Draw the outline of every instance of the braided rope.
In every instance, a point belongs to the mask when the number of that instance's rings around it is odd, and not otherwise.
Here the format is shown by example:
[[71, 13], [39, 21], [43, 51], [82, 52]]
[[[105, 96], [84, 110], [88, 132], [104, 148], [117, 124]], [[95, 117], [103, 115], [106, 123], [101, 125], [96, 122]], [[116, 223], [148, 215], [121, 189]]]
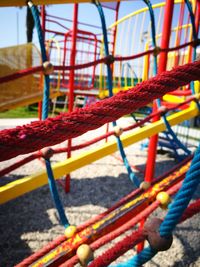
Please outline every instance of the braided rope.
[[128, 114], [141, 107], [148, 104], [153, 100], [161, 97], [167, 93], [187, 84], [191, 81], [199, 79], [200, 73], [200, 61], [196, 61], [176, 68], [170, 71], [164, 72], [152, 78], [137, 85], [133, 88], [127, 91], [121, 92], [111, 98], [103, 100], [81, 109], [68, 113], [61, 114], [54, 118], [49, 118], [44, 121], [36, 121], [29, 124], [11, 129], [2, 130], [0, 133], [0, 161], [6, 160], [21, 154], [23, 154], [35, 151], [47, 146], [52, 146], [68, 139], [76, 137], [90, 130], [96, 129], [108, 122], [114, 121], [126, 114]]
[[[37, 66], [26, 69], [20, 70], [18, 72], [1, 77], [0, 78], [0, 84], [2, 83], [9, 82], [13, 80], [18, 79], [31, 74], [42, 71], [44, 69], [43, 66]], [[94, 61], [82, 64], [78, 64], [73, 66], [60, 66], [54, 65], [54, 70], [62, 71], [67, 70], [77, 70], [91, 67], [102, 63], [106, 63], [109, 57], [105, 57]], [[118, 57], [120, 56], [113, 57], [114, 61], [123, 61], [135, 59], [139, 58], [146, 55], [152, 54], [154, 51], [154, 49], [151, 49], [135, 55], [134, 55], [126, 57]], [[191, 41], [184, 44], [174, 47], [172, 47], [168, 49], [162, 49], [159, 51], [163, 52], [168, 51], [166, 52], [175, 51], [181, 49], [190, 45], [195, 45], [196, 43], [195, 41]]]
[[[121, 263], [114, 266], [116, 267], [138, 267], [140, 266], [149, 260], [154, 256], [155, 256], [155, 251], [154, 251], [149, 247], [142, 251], [142, 252], [139, 257], [135, 258], [135, 257], [131, 259], [127, 262], [125, 263]], [[179, 223], [183, 222], [188, 219], [197, 214], [200, 212], [200, 199], [199, 199], [194, 202], [195, 203], [190, 204], [184, 212]]]
[[[170, 206], [169, 210], [164, 220], [161, 224], [159, 229], [161, 237], [166, 237], [170, 236], [172, 232], [180, 221], [181, 217], [184, 219], [184, 212], [186, 209], [199, 183], [200, 171], [200, 145], [197, 150], [191, 163], [190, 169], [186, 174], [186, 176], [180, 189], [173, 202]], [[150, 247], [146, 247], [142, 252], [138, 254], [128, 261], [123, 265], [118, 265], [114, 267], [123, 267], [121, 266], [127, 267], [131, 266], [133, 267], [140, 266], [153, 258], [158, 252], [154, 250]]]
[[88, 267], [97, 267], [95, 266], [102, 267], [107, 266], [121, 255], [122, 255], [127, 251], [131, 249], [136, 245], [145, 239], [145, 236], [141, 230], [137, 230], [139, 231], [135, 231], [127, 236], [121, 241], [116, 244], [114, 248], [111, 248], [109, 249], [100, 256], [95, 259]]
[[66, 240], [66, 236], [63, 235], [58, 237], [53, 241], [49, 243], [44, 247], [21, 262], [14, 267], [26, 267], [30, 266], [33, 262], [37, 261], [37, 260], [45, 255], [50, 251], [60, 244]]
[[[30, 265], [35, 261], [46, 254], [60, 244], [66, 240], [66, 237], [64, 236], [60, 236], [53, 241], [51, 242], [40, 250], [22, 261], [22, 262], [17, 265], [16, 267], [25, 267]], [[182, 217], [180, 222], [182, 222], [190, 218], [200, 212], [200, 198], [193, 203], [189, 205], [189, 206], [184, 213]], [[74, 266], [74, 264], [78, 262], [77, 256], [75, 256], [73, 257], [65, 263], [60, 266], [64, 267], [65, 266], [69, 267], [70, 266]], [[126, 265], [122, 266], [124, 267]], [[66, 264], [67, 262], [67, 266]]]
[[[132, 170], [124, 150], [122, 142], [119, 136], [116, 136], [117, 145], [123, 162], [126, 169], [128, 173], [128, 176], [132, 183], [138, 187], [139, 187], [140, 183], [139, 179], [138, 178]], [[104, 48], [106, 57], [107, 56], [109, 56], [109, 50], [108, 43], [107, 30], [104, 13], [101, 5], [98, 0], [95, 1], [95, 7], [96, 5], [101, 21], [103, 34]], [[107, 78], [109, 94], [109, 98], [113, 96], [113, 92], [112, 73], [110, 64], [108, 64], [106, 65], [107, 69]], [[112, 122], [112, 123], [114, 127], [117, 126], [117, 122], [115, 121]]]
[[[138, 189], [133, 191], [129, 194], [116, 203], [116, 204], [106, 211], [92, 218], [78, 227], [77, 232], [81, 231], [105, 217], [114, 210], [127, 203], [133, 199], [141, 194], [141, 189]], [[65, 236], [58, 237], [55, 241], [51, 242], [22, 262], [27, 263], [27, 265], [19, 265], [22, 266], [28, 266], [35, 261], [42, 257], [50, 251], [58, 246], [67, 239], [66, 238]], [[145, 211], [141, 211], [138, 215], [134, 217], [129, 221], [123, 225], [112, 231], [112, 237], [114, 238], [116, 237], [131, 227], [136, 223], [141, 220], [142, 216], [148, 216], [147, 211], [148, 213], [147, 209], [151, 209], [152, 205], [151, 207], [149, 206]], [[152, 182], [152, 185], [158, 183], [173, 172], [175, 172], [178, 170], [185, 164], [189, 161], [189, 157], [186, 161], [185, 159], [181, 164], [179, 164], [173, 168], [168, 172], [159, 177]], [[92, 245], [94, 249], [98, 248], [99, 244], [98, 243], [104, 244], [112, 240], [110, 235], [108, 234], [107, 234], [103, 236], [98, 240], [93, 242]], [[71, 259], [70, 262], [74, 262], [74, 259]], [[195, 212], [197, 212], [197, 209], [195, 209]], [[172, 192], [170, 188], [169, 190]], [[72, 265], [68, 265], [66, 266], [70, 266]], [[179, 184], [178, 182], [177, 187]], [[68, 259], [67, 262], [68, 264]]]
[[[115, 245], [102, 254], [96, 258], [90, 263], [88, 267], [97, 267], [95, 266], [101, 267], [106, 266], [123, 254], [128, 250], [135, 246], [137, 244], [145, 239], [145, 236], [142, 231], [135, 231], [120, 241]], [[151, 205], [147, 207], [139, 213], [124, 224], [111, 232], [101, 237], [95, 241], [91, 244], [90, 245], [91, 249], [94, 251], [98, 249], [106, 244], [110, 242], [128, 230], [129, 230], [134, 227], [137, 223], [141, 221], [141, 219], [148, 217], [159, 205], [159, 201], [154, 201]], [[78, 260], [77, 256], [75, 256], [65, 262], [65, 264], [61, 265], [62, 267], [67, 266], [74, 266], [78, 261]], [[180, 186], [180, 183], [176, 185], [172, 187], [177, 191]], [[171, 192], [173, 192], [172, 189]]]
[[[172, 138], [173, 139], [169, 138], [168, 134], [166, 132], [166, 136], [168, 140], [171, 144], [174, 151], [177, 157], [180, 158], [179, 153], [178, 155], [177, 148], [173, 145], [175, 142], [185, 153], [186, 155], [190, 155], [191, 153], [189, 149], [180, 141], [175, 133], [172, 129], [168, 121], [165, 113], [161, 115], [167, 129]], [[147, 6], [148, 7], [151, 21], [151, 28], [152, 34], [151, 32], [152, 38], [152, 40], [154, 48], [156, 49], [157, 45], [156, 40], [156, 35], [155, 20], [154, 11], [152, 7], [151, 2], [148, 0], [144, 0], [144, 2]], [[157, 53], [154, 53], [153, 57], [154, 59], [154, 67], [153, 65], [154, 75], [158, 74], [157, 73], [158, 68], [157, 57]], [[159, 99], [157, 99], [157, 103], [158, 107], [161, 107], [161, 100]], [[172, 142], [173, 140], [173, 143], [172, 145]]]
[[[34, 20], [37, 31], [40, 47], [42, 58], [43, 64], [46, 60], [47, 62], [47, 57], [44, 43], [44, 39], [42, 30], [40, 22], [39, 13], [37, 8], [35, 5], [34, 6], [30, 0], [28, 3], [28, 4], [31, 10]], [[49, 97], [50, 93], [50, 80], [49, 75], [44, 75], [44, 88], [43, 93], [42, 112], [42, 118], [43, 120], [47, 118], [48, 116]]]
[[197, 150], [191, 163], [191, 165], [189, 171], [188, 171], [184, 180], [181, 188], [173, 202], [170, 206], [170, 208], [167, 214], [165, 219], [161, 225], [160, 228], [160, 233], [162, 237], [166, 237], [171, 234], [174, 229], [176, 225], [179, 221], [184, 211], [188, 205], [200, 181], [199, 179], [200, 175], [200, 145]]
[[[182, 149], [184, 151], [185, 155], [190, 155], [191, 153], [191, 152], [178, 138], [176, 134], [172, 129], [167, 119], [166, 115], [163, 115], [162, 117], [166, 126], [167, 129], [172, 138], [172, 139], [168, 137], [170, 143], [171, 141], [172, 145], [172, 146], [174, 150], [177, 155], [177, 156], [180, 160], [180, 157], [178, 153], [176, 148], [175, 148], [173, 144], [174, 144], [174, 143], [178, 145], [178, 147]], [[173, 143], [172, 142], [173, 140]]]
[[[36, 159], [40, 158], [42, 155], [40, 151], [39, 151], [34, 154], [28, 156], [5, 168], [0, 170], [0, 177], [2, 177], [8, 173], [27, 163], [28, 163], [33, 160]], [[88, 146], [96, 143], [106, 138], [115, 134], [115, 131], [111, 131], [109, 132], [104, 134], [98, 137], [79, 145], [75, 145], [71, 147], [71, 151], [79, 150]], [[140, 120], [133, 124], [124, 128], [123, 127], [123, 132], [125, 132], [136, 128], [143, 125], [147, 122], [148, 122], [154, 117], [161, 114], [163, 112], [160, 110], [157, 111], [152, 113], [148, 116], [141, 120]], [[196, 101], [196, 97], [192, 96], [187, 99], [183, 102], [175, 105], [167, 109], [168, 112], [174, 110], [178, 109], [183, 106], [184, 106], [192, 101]], [[64, 153], [69, 151], [68, 147], [65, 147], [61, 148], [56, 148], [52, 150], [53, 154], [55, 154]], [[141, 172], [143, 171], [137, 167], [137, 169]], [[118, 159], [120, 158], [115, 157]], [[136, 166], [133, 167], [136, 168]]]
[[136, 256], [132, 258], [126, 262], [124, 263], [120, 263], [114, 266], [115, 267], [140, 267], [145, 263], [155, 256], [157, 252], [151, 249], [151, 247], [146, 247], [148, 248], [145, 248]]
[[196, 30], [195, 23], [195, 17], [193, 12], [191, 3], [187, 0], [185, 0], [186, 5], [188, 9], [190, 17], [192, 27], [192, 31], [193, 39], [196, 40], [198, 39], [198, 34]]
[[[48, 181], [50, 192], [56, 208], [59, 215], [60, 220], [65, 228], [66, 228], [70, 225], [66, 215], [65, 216], [64, 208], [60, 199], [52, 170], [51, 165], [50, 159], [45, 159], [46, 170], [48, 177]], [[31, 10], [35, 23], [37, 30], [38, 38], [39, 40], [43, 64], [46, 60], [47, 62], [47, 58], [46, 51], [44, 41], [43, 34], [40, 22], [39, 15], [37, 7], [32, 4], [32, 2], [28, 2], [28, 4]], [[44, 75], [45, 80], [43, 94], [42, 118], [43, 120], [47, 118], [48, 116], [49, 97], [50, 93], [50, 80], [49, 75]]]
[[[121, 240], [119, 242], [104, 253], [95, 259], [89, 266], [90, 267], [94, 267], [96, 266], [101, 267], [106, 266], [115, 260], [129, 250], [142, 241], [144, 241], [146, 237], [143, 232], [140, 231], [143, 229], [139, 229], [140, 235], [137, 239], [134, 239], [134, 233], [132, 233]], [[153, 203], [143, 210], [136, 216], [133, 218], [127, 223], [123, 226], [129, 225], [131, 227], [124, 227], [123, 232], [120, 232], [120, 234], [128, 230], [142, 220], [148, 218], [151, 213], [160, 205], [159, 201], [155, 200]], [[178, 191], [181, 185], [181, 180], [180, 182], [174, 185], [169, 189], [167, 191], [168, 194], [173, 195]], [[104, 240], [108, 236], [105, 236], [94, 242], [91, 246], [92, 250], [93, 248], [97, 249], [96, 246], [94, 248], [95, 243], [99, 244], [98, 243], [98, 241]], [[113, 234], [118, 230], [118, 229], [109, 235], [114, 236], [111, 240], [117, 237], [118, 236]], [[135, 232], [136, 234], [137, 236], [137, 232]]]
[[65, 228], [66, 228], [70, 225], [68, 220], [65, 214], [63, 206], [59, 197], [59, 196], [55, 181], [53, 174], [52, 167], [51, 169], [51, 164], [49, 158], [47, 161], [47, 159], [45, 160], [47, 175], [48, 173], [48, 179], [49, 187], [51, 194], [52, 198], [54, 202], [59, 215], [60, 220], [64, 227]]

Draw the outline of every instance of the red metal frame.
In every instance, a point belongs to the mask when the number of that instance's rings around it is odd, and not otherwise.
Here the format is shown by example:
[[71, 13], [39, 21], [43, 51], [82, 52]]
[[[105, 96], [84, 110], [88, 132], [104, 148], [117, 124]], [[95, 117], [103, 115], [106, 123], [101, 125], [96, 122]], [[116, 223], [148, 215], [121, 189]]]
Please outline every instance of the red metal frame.
[[[81, 43], [90, 45], [93, 47], [93, 51], [89, 51], [88, 52], [89, 48], [85, 49], [76, 49], [76, 54], [80, 54], [79, 59], [80, 57], [83, 62], [82, 57], [85, 56], [90, 57], [90, 60], [87, 61], [96, 61], [98, 53], [98, 44], [99, 40], [97, 39], [96, 34], [91, 33], [91, 32], [80, 30], [78, 28], [77, 32], [76, 41], [77, 45]], [[94, 65], [92, 70], [92, 74], [89, 74], [85, 73], [85, 70], [81, 70], [77, 73], [78, 72], [73, 73], [75, 78], [79, 77], [79, 83], [75, 82], [74, 85], [74, 89], [78, 89], [82, 90], [85, 95], [84, 90], [94, 89], [95, 76], [95, 72], [96, 66]], [[66, 65], [66, 61], [68, 57], [68, 55], [71, 51], [68, 48], [67, 44], [70, 44], [72, 41], [72, 31], [68, 31], [65, 35], [64, 42], [64, 51], [63, 62], [63, 66]], [[68, 80], [69, 74], [68, 76], [69, 72], [63, 71], [63, 75], [62, 84], [63, 87], [67, 87], [69, 82]], [[91, 81], [89, 86], [88, 82], [87, 77], [91, 77]], [[81, 81], [81, 77], [83, 78]]]
[[[71, 53], [70, 60], [70, 65], [75, 65], [76, 55], [76, 43], [78, 24], [78, 4], [74, 4], [73, 24], [72, 33]], [[74, 72], [76, 72], [72, 69], [71, 71], [70, 69], [69, 86], [69, 91], [68, 112], [72, 112], [73, 111], [74, 97]], [[67, 175], [65, 181], [65, 192], [69, 192], [70, 190], [70, 175]], [[71, 149], [72, 141], [70, 138], [68, 141], [68, 147], [69, 149], [67, 155], [68, 158], [71, 157]]]
[[[166, 2], [164, 18], [162, 35], [161, 44], [161, 48], [166, 49], [170, 46], [169, 45], [171, 30], [172, 20], [173, 16], [174, 0], [167, 0]], [[145, 174], [145, 181], [147, 181], [151, 182], [154, 176], [155, 168], [155, 164], [157, 151], [158, 135], [153, 135], [150, 139], [148, 150], [148, 155]], [[167, 58], [168, 52], [164, 51], [163, 50], [160, 54], [159, 62], [158, 67], [158, 73], [160, 73], [166, 70], [167, 64]], [[157, 109], [157, 105], [154, 101], [153, 108], [153, 112]], [[154, 121], [159, 119], [159, 117], [156, 117]]]

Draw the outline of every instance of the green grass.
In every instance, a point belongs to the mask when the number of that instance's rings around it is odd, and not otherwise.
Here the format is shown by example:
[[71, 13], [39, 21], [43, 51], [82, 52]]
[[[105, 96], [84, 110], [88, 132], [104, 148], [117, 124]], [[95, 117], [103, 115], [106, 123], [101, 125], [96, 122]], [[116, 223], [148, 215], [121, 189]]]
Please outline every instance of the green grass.
[[3, 112], [0, 113], [0, 118], [34, 118], [38, 117], [37, 107], [33, 106], [28, 106], [30, 107], [21, 107], [11, 110], [10, 110]]

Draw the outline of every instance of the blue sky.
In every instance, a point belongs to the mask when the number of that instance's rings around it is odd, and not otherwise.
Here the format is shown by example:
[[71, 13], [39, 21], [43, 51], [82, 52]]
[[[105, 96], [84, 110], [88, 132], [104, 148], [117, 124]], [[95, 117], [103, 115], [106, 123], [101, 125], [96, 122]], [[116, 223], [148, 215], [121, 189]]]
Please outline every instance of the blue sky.
[[[0, 19], [1, 23], [0, 38], [0, 47], [15, 46], [13, 45], [22, 44], [26, 42], [26, 30], [25, 26], [26, 20], [26, 7], [21, 8], [13, 7], [6, 8], [0, 8]], [[100, 23], [99, 17], [96, 9], [94, 5], [85, 3], [79, 5], [79, 21], [96, 25], [99, 25]], [[48, 8], [50, 13], [61, 17], [71, 19], [73, 14], [73, 5], [69, 4], [64, 5], [53, 5]], [[120, 11], [119, 16], [122, 17], [140, 8], [145, 6], [142, 0], [138, 1], [131, 1], [127, 2], [127, 1], [121, 3]], [[108, 27], [114, 20], [114, 12], [107, 9], [105, 9], [106, 22]], [[34, 42], [38, 43], [37, 42], [37, 37], [34, 33]], [[155, 0], [151, 3], [157, 3], [162, 1]]]

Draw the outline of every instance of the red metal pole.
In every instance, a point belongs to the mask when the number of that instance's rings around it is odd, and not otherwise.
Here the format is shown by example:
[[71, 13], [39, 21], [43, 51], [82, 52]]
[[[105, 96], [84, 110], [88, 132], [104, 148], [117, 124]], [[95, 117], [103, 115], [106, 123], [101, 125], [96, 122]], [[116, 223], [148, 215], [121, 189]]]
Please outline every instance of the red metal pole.
[[[70, 64], [71, 66], [75, 65], [76, 53], [76, 39], [77, 35], [78, 21], [78, 4], [74, 4], [74, 10], [73, 21], [72, 36], [71, 51], [70, 60]], [[68, 111], [72, 113], [74, 101], [74, 77], [75, 72], [74, 70], [70, 70], [69, 85], [69, 100]]]
[[[174, 0], [167, 0], [166, 2], [164, 18], [163, 25], [162, 37], [161, 42], [161, 48], [165, 49], [169, 48], [169, 44], [171, 32], [171, 28], [172, 22], [174, 3]], [[157, 151], [158, 135], [153, 135], [150, 139], [148, 150], [148, 155], [145, 174], [145, 181], [147, 181], [151, 182], [152, 179], [154, 175], [155, 168], [155, 164]], [[158, 72], [159, 73], [160, 73], [166, 70], [167, 64], [167, 58], [168, 52], [161, 52], [159, 57]], [[157, 110], [157, 105], [154, 101], [153, 108], [154, 112], [156, 108]], [[159, 117], [156, 117], [154, 121], [159, 119]]]
[[[74, 4], [73, 22], [72, 35], [71, 53], [70, 58], [70, 64], [71, 66], [75, 65], [76, 57], [76, 44], [77, 38], [78, 20], [78, 4]], [[74, 70], [70, 70], [69, 85], [69, 97], [68, 112], [72, 112], [73, 111], [74, 99], [74, 80], [75, 72]], [[65, 192], [69, 192], [70, 190], [70, 176], [68, 175], [66, 176], [65, 187]], [[68, 156], [68, 159], [71, 155], [71, 149], [72, 141], [70, 138], [68, 141], [68, 148], [69, 148], [67, 156]]]
[[[148, 150], [148, 154], [144, 180], [147, 182], [151, 182], [153, 178], [155, 169], [155, 164], [157, 151], [158, 135], [153, 135], [150, 139]], [[165, 13], [163, 23], [163, 27], [161, 43], [161, 48], [168, 48], [169, 46], [170, 37], [171, 31], [171, 27], [173, 14], [174, 0], [167, 0], [165, 8]], [[158, 73], [160, 73], [165, 70], [166, 70], [167, 62], [167, 53], [169, 52], [161, 52], [160, 55], [158, 67]], [[143, 250], [144, 246], [144, 242], [142, 242], [138, 244], [137, 249], [137, 253], [141, 252]], [[144, 224], [145, 222], [145, 218], [140, 222], [138, 230], [143, 229]], [[156, 101], [154, 101], [153, 106], [153, 111], [154, 113], [157, 109], [157, 105]], [[160, 116], [156, 116], [152, 121], [156, 121], [160, 119]]]
[[195, 12], [195, 24], [197, 35], [198, 37], [199, 28], [200, 14], [200, 0], [197, 0], [197, 6]]

